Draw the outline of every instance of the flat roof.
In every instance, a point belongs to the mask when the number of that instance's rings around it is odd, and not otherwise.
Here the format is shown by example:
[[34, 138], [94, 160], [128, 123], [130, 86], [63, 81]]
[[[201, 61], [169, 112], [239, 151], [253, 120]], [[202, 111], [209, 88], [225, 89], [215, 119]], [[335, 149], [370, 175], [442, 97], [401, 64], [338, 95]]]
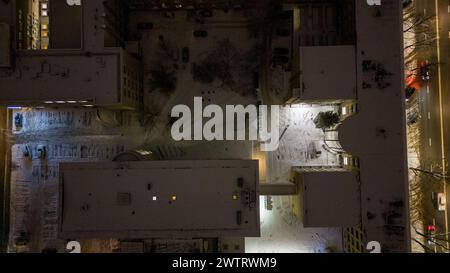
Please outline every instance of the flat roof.
[[299, 48], [300, 54], [300, 68], [301, 74], [300, 93], [296, 94], [301, 101], [318, 101], [343, 100], [356, 99], [356, 77], [355, 46], [351, 45], [340, 45], [338, 46], [303, 46]]
[[[401, 1], [391, 0], [383, 0], [381, 6], [370, 6], [364, 1], [356, 1], [358, 100], [358, 114], [345, 121], [339, 131], [342, 147], [359, 158], [360, 164], [362, 229], [364, 233], [365, 242], [377, 241], [381, 244], [382, 252], [409, 252], [411, 248], [408, 195], [408, 178], [405, 105], [403, 59], [403, 42], [402, 5]], [[363, 71], [363, 61], [369, 61], [380, 64], [391, 74], [384, 80], [390, 84], [382, 89], [378, 88], [371, 71]], [[363, 88], [363, 82], [371, 84], [373, 88]], [[382, 16], [375, 16], [378, 10]]]
[[258, 162], [251, 160], [202, 160], [198, 161], [157, 161], [82, 163], [60, 163], [60, 213], [59, 238], [178, 238], [232, 236], [241, 237], [251, 237], [260, 235], [259, 211]]
[[302, 216], [304, 227], [353, 227], [358, 226], [361, 220], [360, 187], [357, 177], [357, 173], [349, 171], [331, 171], [329, 172], [306, 172], [298, 174], [300, 199], [302, 200], [303, 208]]

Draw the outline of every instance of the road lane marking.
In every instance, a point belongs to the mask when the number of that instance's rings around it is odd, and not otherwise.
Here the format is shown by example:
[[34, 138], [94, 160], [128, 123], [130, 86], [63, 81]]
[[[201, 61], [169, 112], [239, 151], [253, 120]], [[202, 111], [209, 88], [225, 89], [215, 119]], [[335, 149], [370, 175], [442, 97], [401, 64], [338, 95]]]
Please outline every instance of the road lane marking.
[[427, 92], [428, 95], [430, 92], [430, 88], [428, 84], [427, 84], [426, 88]]
[[428, 112], [428, 117], [429, 121], [431, 118], [431, 114], [432, 113]]
[[431, 148], [432, 144], [432, 140], [433, 139], [429, 138], [429, 145]]
[[[438, 78], [439, 100], [440, 119], [441, 139], [441, 143], [442, 165], [442, 172], [443, 176], [446, 176], [445, 153], [444, 131], [443, 116], [442, 88], [441, 60], [440, 47], [439, 15], [439, 1], [435, 0], [436, 32], [437, 56]], [[448, 241], [449, 239], [448, 232], [449, 234], [448, 227], [448, 211], [446, 205], [444, 216], [445, 214], [445, 229], [446, 233], [447, 249], [450, 245]], [[447, 192], [446, 182], [444, 177], [443, 185], [444, 189], [444, 195], [447, 196], [446, 192]]]

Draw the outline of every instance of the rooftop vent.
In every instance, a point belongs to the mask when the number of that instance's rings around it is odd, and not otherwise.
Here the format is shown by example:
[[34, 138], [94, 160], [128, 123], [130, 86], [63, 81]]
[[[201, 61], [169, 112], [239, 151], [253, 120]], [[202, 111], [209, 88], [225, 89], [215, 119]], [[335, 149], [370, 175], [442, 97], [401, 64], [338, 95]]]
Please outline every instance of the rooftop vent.
[[117, 193], [117, 204], [120, 206], [130, 206], [131, 204], [131, 193], [119, 193], [121, 192]]

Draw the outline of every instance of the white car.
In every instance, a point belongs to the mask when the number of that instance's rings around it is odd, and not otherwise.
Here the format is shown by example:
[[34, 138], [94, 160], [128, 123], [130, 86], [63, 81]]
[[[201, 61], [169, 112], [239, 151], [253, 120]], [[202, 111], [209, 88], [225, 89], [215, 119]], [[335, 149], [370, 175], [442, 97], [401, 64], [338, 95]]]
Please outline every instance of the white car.
[[437, 198], [437, 202], [438, 210], [441, 211], [445, 211], [446, 207], [446, 197], [444, 193], [438, 193]]

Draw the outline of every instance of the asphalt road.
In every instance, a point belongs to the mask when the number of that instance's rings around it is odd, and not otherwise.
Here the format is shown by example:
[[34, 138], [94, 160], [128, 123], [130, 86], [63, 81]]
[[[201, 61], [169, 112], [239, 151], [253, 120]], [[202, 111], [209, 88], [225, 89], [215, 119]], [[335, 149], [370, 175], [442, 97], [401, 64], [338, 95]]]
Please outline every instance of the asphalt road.
[[[433, 46], [425, 49], [421, 49], [418, 56], [423, 60], [426, 59], [438, 65], [431, 67], [431, 80], [428, 82], [422, 82], [421, 90], [418, 94], [422, 119], [421, 120], [422, 135], [421, 160], [422, 168], [429, 171], [446, 173], [448, 175], [450, 168], [449, 164], [450, 154], [450, 35], [450, 17], [449, 0], [416, 0], [417, 13], [430, 15], [435, 14], [438, 10], [438, 18], [436, 22], [429, 22], [433, 25], [433, 29], [439, 28], [439, 38]], [[450, 202], [447, 202], [447, 208], [446, 212], [440, 212], [436, 211], [434, 216], [438, 229], [438, 233], [448, 233]], [[450, 190], [443, 180], [439, 187], [441, 192], [445, 192], [448, 201], [450, 201]], [[431, 222], [426, 224], [432, 224], [432, 219], [427, 220]]]

